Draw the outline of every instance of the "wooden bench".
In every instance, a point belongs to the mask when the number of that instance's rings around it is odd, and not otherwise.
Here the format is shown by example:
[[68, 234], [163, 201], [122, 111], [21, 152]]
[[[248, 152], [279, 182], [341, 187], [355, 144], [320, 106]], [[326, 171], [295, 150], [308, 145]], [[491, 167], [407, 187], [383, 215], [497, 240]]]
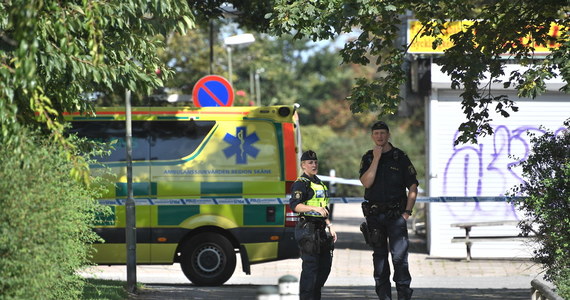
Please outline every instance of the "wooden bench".
[[470, 236], [470, 234], [472, 227], [483, 226], [493, 226], [516, 225], [521, 221], [513, 220], [505, 220], [501, 221], [493, 221], [473, 222], [455, 223], [451, 224], [451, 227], [457, 227], [465, 229], [465, 237], [453, 237], [451, 242], [464, 242], [466, 246], [467, 253], [466, 260], [469, 261], [471, 260], [471, 246], [474, 241], [511, 241], [522, 240], [528, 237], [520, 236]]

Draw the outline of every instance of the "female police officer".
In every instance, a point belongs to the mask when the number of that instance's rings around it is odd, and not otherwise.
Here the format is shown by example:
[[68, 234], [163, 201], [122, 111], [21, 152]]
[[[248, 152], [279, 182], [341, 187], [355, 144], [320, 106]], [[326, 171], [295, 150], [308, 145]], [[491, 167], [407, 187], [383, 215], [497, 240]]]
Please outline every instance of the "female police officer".
[[[335, 231], [331, 229], [331, 224], [328, 218], [329, 212], [327, 206], [329, 201], [327, 187], [316, 175], [318, 171], [317, 155], [314, 151], [308, 150], [301, 155], [301, 167], [304, 173], [292, 184], [290, 204], [291, 209], [301, 215], [295, 231], [295, 237], [301, 250], [302, 270], [300, 281], [300, 299], [321, 299], [321, 290], [327, 279], [331, 269], [333, 245], [337, 238]], [[328, 227], [330, 235], [325, 231]]]

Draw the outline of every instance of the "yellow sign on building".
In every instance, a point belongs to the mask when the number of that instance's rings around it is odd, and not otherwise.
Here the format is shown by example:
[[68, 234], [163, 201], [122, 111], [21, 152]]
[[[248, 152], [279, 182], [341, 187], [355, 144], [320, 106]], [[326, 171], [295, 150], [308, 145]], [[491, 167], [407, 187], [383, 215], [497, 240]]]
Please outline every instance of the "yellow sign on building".
[[[454, 45], [450, 38], [453, 34], [457, 33], [474, 24], [474, 21], [465, 20], [461, 21], [453, 21], [444, 23], [445, 29], [440, 36], [443, 42], [434, 49], [432, 44], [436, 39], [432, 36], [421, 36], [423, 27], [420, 21], [416, 20], [409, 20], [407, 38], [410, 45], [408, 53], [441, 54], [447, 49], [451, 48]], [[533, 43], [528, 39], [524, 39], [522, 44], [531, 44], [535, 49], [534, 54], [548, 54], [552, 48], [556, 48], [560, 45], [556, 43], [548, 45], [540, 45]], [[564, 27], [556, 23], [552, 23], [550, 28], [549, 35], [555, 38], [559, 37]]]

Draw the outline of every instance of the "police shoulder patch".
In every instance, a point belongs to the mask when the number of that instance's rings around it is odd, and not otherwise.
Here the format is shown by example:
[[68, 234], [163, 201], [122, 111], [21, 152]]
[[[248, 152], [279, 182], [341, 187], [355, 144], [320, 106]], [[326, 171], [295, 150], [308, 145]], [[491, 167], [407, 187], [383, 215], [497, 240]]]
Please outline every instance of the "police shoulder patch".
[[295, 191], [293, 194], [293, 198], [296, 199], [301, 199], [302, 197], [302, 192], [300, 191]]
[[413, 165], [409, 165], [408, 168], [408, 172], [409, 170], [410, 175], [415, 175], [413, 176], [417, 175], [417, 173]]

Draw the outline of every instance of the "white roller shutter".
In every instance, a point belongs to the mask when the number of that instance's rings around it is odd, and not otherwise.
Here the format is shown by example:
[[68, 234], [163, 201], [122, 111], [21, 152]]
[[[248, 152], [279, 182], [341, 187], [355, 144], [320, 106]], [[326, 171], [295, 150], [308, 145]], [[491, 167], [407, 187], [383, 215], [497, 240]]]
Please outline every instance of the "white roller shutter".
[[[524, 160], [529, 156], [531, 149], [529, 133], [540, 133], [544, 131], [543, 127], [554, 131], [563, 129], [563, 121], [570, 117], [570, 96], [554, 91], [550, 91], [534, 100], [518, 99], [516, 104], [520, 110], [507, 118], [502, 117], [491, 109], [491, 124], [495, 131], [495, 135], [480, 138], [478, 144], [463, 144], [454, 146], [454, 140], [458, 134], [457, 127], [466, 120], [461, 108], [460, 95], [462, 91], [445, 88], [450, 83], [439, 73], [437, 65], [432, 65], [432, 74], [435, 74], [432, 97], [430, 102], [429, 139], [429, 196], [503, 196], [514, 186], [521, 183], [520, 169], [511, 167], [520, 160]], [[433, 203], [429, 205], [428, 223], [429, 227], [429, 246], [431, 255], [443, 257], [465, 257], [465, 244], [451, 243], [451, 237], [465, 234], [462, 229], [449, 226], [453, 223], [481, 221], [516, 220], [522, 217], [509, 203], [484, 202], [472, 203]], [[494, 242], [474, 242], [472, 250], [473, 257], [531, 257], [530, 247], [519, 242]], [[519, 230], [514, 226], [473, 228], [472, 235], [496, 235], [517, 234]], [[517, 99], [514, 90], [496, 90], [495, 95], [506, 94], [512, 99]], [[561, 83], [550, 83], [551, 90], [552, 86], [559, 87]]]

